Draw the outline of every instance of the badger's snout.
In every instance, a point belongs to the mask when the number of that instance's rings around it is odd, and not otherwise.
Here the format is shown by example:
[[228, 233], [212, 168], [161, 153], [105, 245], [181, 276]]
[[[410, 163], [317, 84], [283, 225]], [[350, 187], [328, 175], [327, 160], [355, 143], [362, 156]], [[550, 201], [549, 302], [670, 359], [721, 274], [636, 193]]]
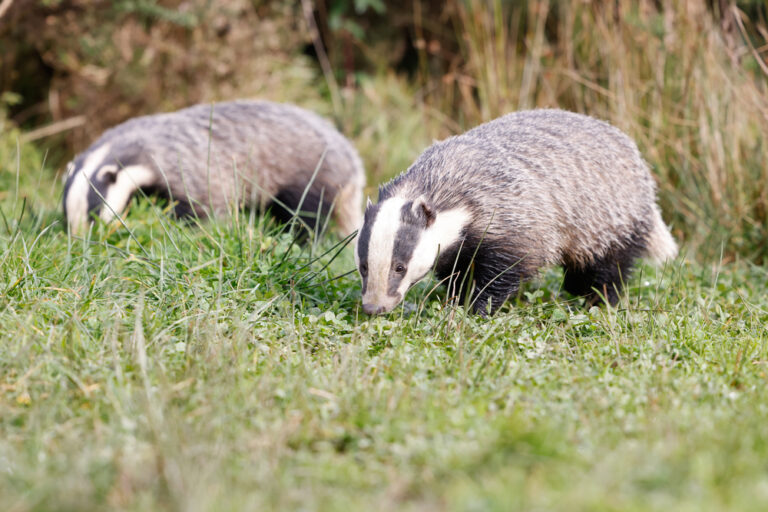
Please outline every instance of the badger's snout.
[[381, 300], [370, 300], [363, 296], [362, 307], [364, 312], [369, 315], [373, 315], [385, 313], [391, 311], [400, 303], [403, 297], [398, 293], [395, 295], [388, 295]]
[[367, 303], [363, 303], [362, 306], [365, 313], [369, 315], [373, 315], [380, 314], [386, 312], [386, 307], [374, 304]]

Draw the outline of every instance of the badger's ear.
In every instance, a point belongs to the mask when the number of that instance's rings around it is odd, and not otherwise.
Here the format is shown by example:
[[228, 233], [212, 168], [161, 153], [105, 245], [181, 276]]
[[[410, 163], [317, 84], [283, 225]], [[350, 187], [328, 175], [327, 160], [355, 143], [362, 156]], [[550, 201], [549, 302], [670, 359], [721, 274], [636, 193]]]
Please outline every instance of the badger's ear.
[[109, 184], [114, 184], [117, 180], [117, 176], [120, 169], [117, 165], [112, 164], [101, 167], [97, 173], [97, 176], [104, 181]]
[[426, 229], [434, 223], [435, 217], [435, 211], [433, 206], [425, 197], [421, 196], [413, 202], [412, 212], [424, 225]]
[[366, 205], [366, 209], [370, 208], [373, 204], [369, 197], [367, 197]]

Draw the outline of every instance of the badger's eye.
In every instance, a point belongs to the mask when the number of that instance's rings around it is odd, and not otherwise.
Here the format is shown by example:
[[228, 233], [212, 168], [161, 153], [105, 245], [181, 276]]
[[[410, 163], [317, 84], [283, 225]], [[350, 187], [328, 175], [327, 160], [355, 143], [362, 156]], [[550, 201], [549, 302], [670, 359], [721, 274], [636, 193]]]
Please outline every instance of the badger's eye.
[[401, 274], [405, 273], [406, 269], [406, 267], [402, 264], [397, 264], [394, 269], [397, 274]]
[[359, 271], [361, 275], [361, 276], [365, 277], [366, 276], [368, 271], [368, 267], [366, 263], [361, 263], [359, 267]]

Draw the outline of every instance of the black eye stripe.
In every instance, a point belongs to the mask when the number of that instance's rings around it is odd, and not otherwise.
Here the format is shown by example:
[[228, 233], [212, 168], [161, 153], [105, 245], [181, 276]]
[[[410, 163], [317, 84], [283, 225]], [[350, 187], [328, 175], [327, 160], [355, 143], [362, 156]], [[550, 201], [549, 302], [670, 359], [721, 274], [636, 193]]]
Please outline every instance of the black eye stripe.
[[98, 212], [103, 205], [102, 196], [105, 199], [110, 186], [115, 184], [117, 180], [117, 174], [120, 168], [110, 169], [106, 171], [102, 171], [103, 166], [91, 175], [88, 185], [88, 191], [87, 195], [88, 209], [88, 213]]
[[358, 236], [358, 256], [361, 267], [364, 263], [367, 267], [370, 239], [371, 233], [371, 229], [379, 212], [380, 204], [369, 206], [365, 213], [365, 221]]
[[[411, 224], [405, 224], [401, 225], [396, 234], [393, 249], [392, 260], [398, 262], [402, 262], [407, 265], [410, 261], [416, 246], [422, 234], [423, 230]], [[412, 203], [403, 204], [402, 211], [402, 218], [406, 218], [409, 214]]]
[[88, 191], [87, 195], [88, 209], [89, 214], [93, 212], [98, 212], [103, 202], [99, 194], [103, 197], [106, 197], [108, 183], [105, 183], [104, 180], [97, 178], [93, 176], [88, 184]]
[[[422, 235], [423, 230], [416, 226], [410, 223], [405, 223], [401, 225], [396, 234], [393, 248], [392, 261], [395, 262], [391, 269], [395, 271], [395, 275], [390, 277], [388, 284], [388, 294], [394, 296], [406, 274], [407, 267], [412, 258], [416, 247]], [[401, 219], [406, 219], [410, 214], [410, 210], [412, 206], [412, 202], [408, 202], [402, 206], [401, 215]], [[397, 272], [398, 264], [403, 266], [403, 272]]]

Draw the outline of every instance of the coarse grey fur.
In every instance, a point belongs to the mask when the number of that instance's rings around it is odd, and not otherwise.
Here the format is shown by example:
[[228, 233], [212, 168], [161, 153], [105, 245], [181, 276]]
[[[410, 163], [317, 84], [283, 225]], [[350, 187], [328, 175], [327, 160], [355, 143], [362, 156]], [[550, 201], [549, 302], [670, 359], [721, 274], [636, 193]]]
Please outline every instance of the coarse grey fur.
[[[65, 186], [63, 202], [65, 214], [73, 228], [81, 228], [94, 213], [107, 220], [112, 217], [111, 210], [120, 213], [138, 189], [167, 196], [177, 203], [175, 212], [181, 215], [196, 214], [201, 217], [227, 214], [234, 205], [260, 208], [271, 207], [279, 218], [289, 218], [290, 214], [280, 203], [295, 211], [305, 191], [309, 187], [301, 206], [302, 218], [313, 227], [318, 211], [327, 213], [332, 205], [338, 228], [344, 236], [352, 232], [362, 223], [362, 191], [365, 181], [362, 163], [353, 145], [327, 121], [307, 110], [291, 105], [260, 101], [242, 101], [202, 104], [174, 112], [133, 118], [107, 131], [71, 163]], [[110, 203], [111, 209], [103, 205], [105, 199]], [[121, 180], [121, 173], [132, 175]], [[113, 190], [119, 186], [126, 191]]]
[[[439, 279], [451, 279], [454, 292], [463, 298], [469, 296], [479, 314], [495, 310], [543, 265], [561, 265], [566, 269], [564, 288], [574, 294], [587, 295], [592, 303], [604, 297], [611, 303], [618, 301], [618, 293], [636, 257], [645, 256], [661, 262], [676, 255], [677, 247], [662, 219], [656, 201], [656, 185], [634, 141], [609, 124], [584, 115], [558, 110], [543, 109], [512, 113], [430, 146], [405, 172], [380, 188], [378, 204], [368, 206], [355, 253], [363, 281], [364, 309], [372, 313], [387, 311], [397, 304], [408, 287], [423, 277], [419, 275], [409, 276], [407, 269], [419, 258], [428, 258]], [[376, 270], [369, 248], [386, 246], [378, 237], [393, 238], [394, 228], [376, 222], [378, 210], [393, 202], [403, 207], [388, 259], [381, 259]], [[436, 236], [441, 239], [427, 255], [421, 240], [446, 212], [452, 212], [452, 220], [440, 227]], [[373, 272], [381, 272], [376, 290], [370, 290]]]

